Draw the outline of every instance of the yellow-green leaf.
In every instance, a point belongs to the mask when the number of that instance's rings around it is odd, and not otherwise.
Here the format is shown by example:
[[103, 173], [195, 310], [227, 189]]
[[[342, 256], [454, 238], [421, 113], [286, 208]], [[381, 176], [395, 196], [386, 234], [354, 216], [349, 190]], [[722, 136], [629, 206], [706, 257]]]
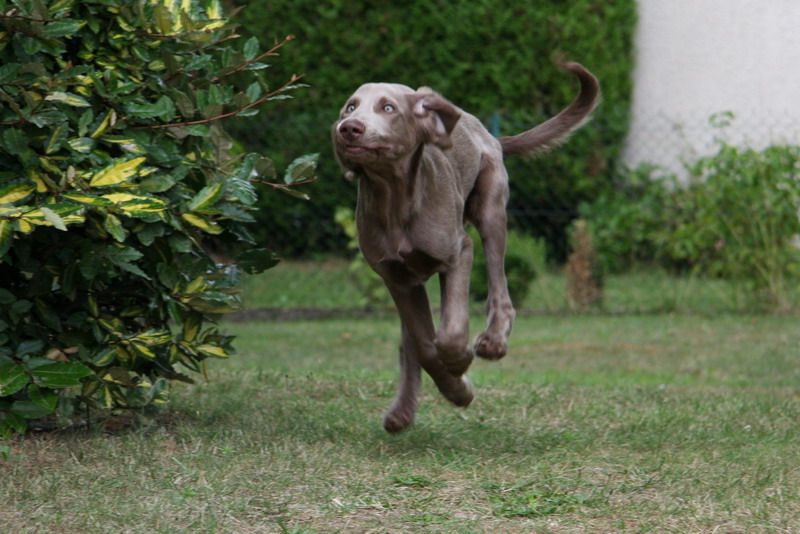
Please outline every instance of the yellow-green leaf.
[[0, 204], [12, 203], [24, 199], [35, 191], [35, 185], [22, 183], [23, 184], [13, 184], [7, 187], [0, 189]]
[[203, 317], [202, 314], [195, 312], [190, 312], [187, 316], [183, 326], [183, 339], [188, 342], [192, 342], [196, 338], [202, 324]]
[[205, 187], [198, 192], [189, 203], [188, 208], [191, 211], [202, 211], [215, 203], [220, 196], [222, 190], [223, 184], [221, 181], [216, 183], [212, 184]]
[[209, 221], [199, 216], [189, 213], [185, 213], [181, 215], [184, 220], [196, 227], [208, 233], [216, 235], [221, 233], [225, 230], [215, 223]]
[[36, 191], [40, 193], [46, 192], [48, 190], [47, 185], [42, 177], [35, 171], [32, 170], [28, 173], [30, 178], [36, 185]]
[[71, 193], [67, 193], [62, 195], [62, 199], [63, 198], [76, 202], [96, 206], [107, 206], [112, 203], [104, 198], [80, 192], [73, 192]]
[[146, 344], [135, 341], [132, 341], [131, 345], [136, 353], [146, 358], [150, 359], [154, 359], [156, 356], [155, 352], [149, 347]]
[[213, 20], [222, 18], [222, 12], [220, 4], [218, 0], [210, 0], [207, 5], [206, 12], [207, 18]]
[[199, 353], [204, 355], [209, 356], [220, 358], [228, 358], [229, 354], [222, 348], [214, 345], [204, 344], [197, 347], [196, 348]]
[[98, 137], [105, 131], [112, 122], [116, 120], [116, 113], [113, 109], [108, 112], [103, 120], [98, 127], [89, 137], [95, 139]]
[[63, 92], [54, 92], [44, 98], [46, 99], [44, 100], [61, 102], [70, 106], [77, 107], [90, 107], [90, 104], [84, 98], [74, 94]]
[[134, 159], [119, 161], [104, 168], [94, 175], [90, 181], [90, 186], [95, 187], [105, 187], [119, 184], [126, 181], [137, 173], [137, 168], [147, 159], [144, 157], [139, 157]]
[[203, 291], [207, 288], [208, 284], [205, 278], [201, 276], [198, 276], [189, 283], [186, 287], [184, 291], [186, 293], [195, 293]]

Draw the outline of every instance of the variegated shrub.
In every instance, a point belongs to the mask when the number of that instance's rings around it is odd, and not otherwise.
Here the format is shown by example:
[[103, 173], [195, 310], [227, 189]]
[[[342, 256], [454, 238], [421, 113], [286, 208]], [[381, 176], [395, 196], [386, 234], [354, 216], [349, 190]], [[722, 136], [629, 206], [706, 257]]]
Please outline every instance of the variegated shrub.
[[248, 229], [257, 200], [254, 180], [281, 189], [312, 179], [314, 157], [303, 158], [288, 170], [282, 184], [275, 184], [273, 163], [254, 153], [231, 158], [232, 141], [222, 128], [223, 119], [241, 120], [258, 112], [258, 104], [285, 97], [298, 78], [269, 86], [264, 63], [283, 43], [262, 54], [255, 38], [241, 43], [231, 24], [221, 16], [218, 1], [160, 0], [0, 0], [0, 435], [26, 430], [29, 420], [54, 414], [67, 425], [78, 406], [115, 411], [164, 402], [170, 379], [191, 380], [186, 371], [203, 372], [206, 358], [226, 358], [231, 352], [231, 339], [219, 331], [213, 319], [240, 306], [237, 289], [239, 269], [255, 273], [276, 263], [270, 251], [239, 246], [238, 267], [217, 265], [203, 251], [202, 240], [210, 238], [253, 245]]

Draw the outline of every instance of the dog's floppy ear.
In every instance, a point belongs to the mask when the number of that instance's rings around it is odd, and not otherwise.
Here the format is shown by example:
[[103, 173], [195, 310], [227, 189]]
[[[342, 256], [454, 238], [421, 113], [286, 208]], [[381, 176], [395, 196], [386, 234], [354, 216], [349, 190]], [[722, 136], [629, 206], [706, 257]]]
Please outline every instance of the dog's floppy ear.
[[435, 144], [441, 148], [448, 148], [452, 146], [450, 134], [461, 116], [460, 110], [439, 94], [426, 87], [422, 87], [412, 94], [408, 95], [407, 99], [411, 107], [413, 115], [417, 120], [424, 141]]

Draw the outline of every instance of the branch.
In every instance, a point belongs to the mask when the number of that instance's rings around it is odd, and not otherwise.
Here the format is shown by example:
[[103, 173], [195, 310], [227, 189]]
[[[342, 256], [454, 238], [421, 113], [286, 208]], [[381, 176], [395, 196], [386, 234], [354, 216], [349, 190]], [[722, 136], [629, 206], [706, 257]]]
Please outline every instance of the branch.
[[313, 178], [300, 181], [294, 182], [290, 184], [283, 184], [270, 182], [252, 178], [248, 181], [261, 184], [266, 185], [275, 189], [289, 189], [295, 186], [299, 185], [303, 185], [315, 182], [317, 178]]
[[221, 76], [210, 79], [211, 82], [217, 82], [226, 77], [246, 69], [250, 65], [259, 61], [265, 57], [277, 55], [274, 53], [289, 42], [296, 38], [292, 35], [288, 35], [285, 39], [266, 52], [260, 55], [252, 60], [248, 61], [239, 67]]
[[[18, 19], [41, 23], [48, 23], [60, 20], [60, 18], [49, 19], [45, 19], [16, 14], [18, 10], [13, 10], [8, 13], [0, 13], [0, 19]], [[62, 18], [66, 17], [61, 17]]]
[[161, 129], [173, 127], [178, 127], [210, 123], [215, 121], [234, 116], [241, 112], [256, 106], [281, 93], [288, 87], [303, 78], [305, 74], [291, 76], [291, 80], [282, 85], [281, 87], [259, 99], [237, 110], [206, 119], [176, 123], [158, 125], [142, 126], [135, 126], [136, 129]]

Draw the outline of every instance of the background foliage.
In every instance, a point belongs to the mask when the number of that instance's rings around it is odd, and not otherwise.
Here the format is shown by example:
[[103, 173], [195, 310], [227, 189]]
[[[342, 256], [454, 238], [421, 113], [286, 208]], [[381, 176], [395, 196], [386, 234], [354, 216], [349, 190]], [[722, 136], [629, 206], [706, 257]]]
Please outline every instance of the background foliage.
[[[140, 407], [164, 400], [169, 379], [191, 381], [184, 371], [204, 372], [204, 359], [228, 357], [231, 339], [216, 329], [214, 316], [239, 308], [237, 269], [216, 265], [201, 249], [206, 238], [254, 244], [249, 229], [257, 196], [250, 177], [267, 182], [275, 175], [273, 162], [254, 153], [230, 158], [231, 141], [218, 120], [228, 116], [252, 116], [258, 103], [281, 97], [288, 86], [270, 87], [263, 75], [267, 54], [260, 53], [257, 39], [235, 41], [234, 29], [222, 18], [218, 2], [173, 2], [0, 0], [0, 224], [0, 435], [25, 430], [28, 421], [56, 412], [65, 424], [77, 405], [111, 410]], [[276, 263], [271, 251], [251, 248], [237, 258], [242, 271], [257, 272]], [[314, 161], [304, 157], [290, 168], [281, 187], [310, 178]]]
[[720, 143], [718, 151], [687, 166], [689, 177], [686, 182], [673, 175], [657, 177], [658, 169], [644, 167], [630, 172], [617, 190], [584, 207], [584, 214], [592, 221], [598, 249], [606, 270], [618, 272], [637, 262], [654, 262], [673, 271], [690, 272], [706, 277], [728, 279], [749, 285], [752, 291], [761, 292], [772, 308], [786, 311], [789, 307], [789, 283], [800, 275], [800, 250], [797, 245], [797, 237], [800, 233], [800, 146], [771, 146], [761, 151]]
[[298, 37], [286, 54], [286, 61], [274, 67], [278, 79], [287, 78], [295, 69], [307, 73], [310, 88], [305, 99], [263, 114], [257, 119], [234, 125], [249, 148], [266, 151], [277, 162], [288, 161], [307, 151], [324, 153], [311, 202], [273, 205], [263, 214], [260, 238], [293, 256], [328, 250], [345, 251], [347, 240], [333, 221], [336, 205], [354, 205], [355, 189], [343, 181], [330, 151], [329, 129], [345, 99], [364, 81], [388, 81], [433, 87], [462, 108], [480, 117], [495, 135], [517, 134], [560, 111], [578, 92], [576, 81], [553, 66], [556, 52], [583, 63], [599, 77], [605, 98], [593, 121], [564, 147], [536, 161], [508, 160], [512, 189], [510, 209], [526, 229], [546, 238], [558, 257], [564, 258], [565, 231], [580, 202], [591, 200], [609, 187], [625, 133], [631, 87], [632, 37], [636, 19], [635, 1], [551, 0], [526, 4], [507, 0], [389, 2], [385, 0], [361, 1], [260, 0], [236, 3], [248, 6], [237, 18], [248, 32], [265, 40], [277, 38], [272, 21], [281, 20], [281, 29]]

